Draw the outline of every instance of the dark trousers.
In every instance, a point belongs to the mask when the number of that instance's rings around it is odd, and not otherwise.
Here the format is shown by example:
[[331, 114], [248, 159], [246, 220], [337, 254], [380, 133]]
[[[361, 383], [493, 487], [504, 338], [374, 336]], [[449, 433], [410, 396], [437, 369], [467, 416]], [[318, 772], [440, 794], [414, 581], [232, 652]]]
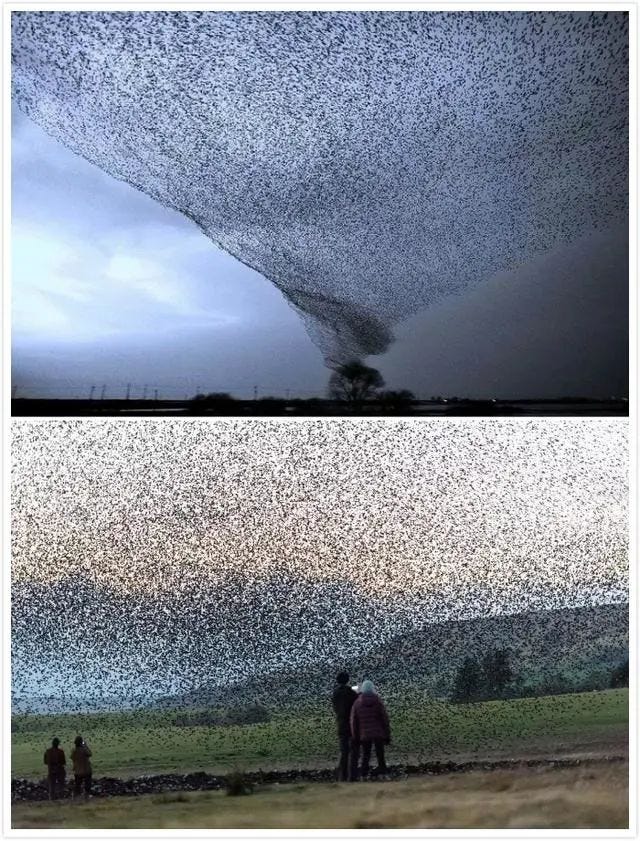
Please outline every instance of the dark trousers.
[[349, 778], [349, 762], [351, 751], [351, 739], [349, 733], [338, 733], [339, 740], [340, 758], [338, 768], [338, 781], [347, 781]]
[[87, 796], [91, 794], [92, 774], [82, 775], [75, 774], [74, 779], [74, 796], [79, 795], [84, 787], [84, 792]]
[[360, 744], [357, 740], [352, 740], [351, 745], [349, 769], [349, 781], [356, 781], [358, 778], [358, 768], [360, 752]]
[[361, 774], [363, 778], [367, 777], [369, 773], [369, 768], [372, 746], [375, 747], [377, 762], [377, 769], [378, 773], [386, 773], [386, 765], [384, 753], [384, 742], [380, 740], [365, 740], [361, 742], [362, 754]]
[[49, 796], [51, 800], [63, 796], [65, 784], [65, 768], [59, 768], [57, 769], [50, 769], [48, 773], [48, 780]]

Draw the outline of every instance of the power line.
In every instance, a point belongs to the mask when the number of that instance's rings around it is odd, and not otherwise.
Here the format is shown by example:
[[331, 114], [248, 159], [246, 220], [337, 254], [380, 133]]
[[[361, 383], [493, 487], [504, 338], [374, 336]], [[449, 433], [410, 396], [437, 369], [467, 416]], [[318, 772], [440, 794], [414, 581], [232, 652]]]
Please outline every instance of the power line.
[[[194, 389], [185, 386], [185, 382], [141, 384], [133, 382], [112, 382], [99, 385], [90, 381], [75, 383], [59, 384], [12, 384], [11, 398], [33, 399], [114, 400], [120, 399], [137, 400], [159, 399], [164, 394], [164, 399], [187, 400], [198, 394], [208, 394], [210, 390], [198, 384]], [[305, 399], [316, 397], [322, 398], [326, 396], [323, 390], [261, 387], [257, 384], [243, 388], [219, 386], [214, 391], [227, 394], [238, 400], [260, 399], [261, 393], [270, 394], [276, 399], [286, 400]]]

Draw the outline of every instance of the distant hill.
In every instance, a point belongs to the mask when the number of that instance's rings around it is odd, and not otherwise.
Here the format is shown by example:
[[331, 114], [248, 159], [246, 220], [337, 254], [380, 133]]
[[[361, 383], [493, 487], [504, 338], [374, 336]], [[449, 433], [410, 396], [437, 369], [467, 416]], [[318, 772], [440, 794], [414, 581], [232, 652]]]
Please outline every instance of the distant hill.
[[310, 667], [290, 668], [257, 677], [232, 686], [221, 687], [204, 685], [195, 691], [162, 699], [160, 706], [201, 707], [246, 704], [256, 701], [272, 707], [317, 700], [330, 692], [338, 669], [347, 668], [354, 683], [370, 676], [384, 695], [411, 690], [422, 690], [436, 697], [448, 697], [455, 670], [466, 656], [480, 658], [491, 647], [508, 648], [521, 694], [556, 681], [569, 683], [576, 688], [591, 676], [597, 675], [606, 681], [611, 670], [628, 656], [628, 604], [609, 604], [426, 624], [422, 629], [400, 635], [342, 663], [320, 663]]

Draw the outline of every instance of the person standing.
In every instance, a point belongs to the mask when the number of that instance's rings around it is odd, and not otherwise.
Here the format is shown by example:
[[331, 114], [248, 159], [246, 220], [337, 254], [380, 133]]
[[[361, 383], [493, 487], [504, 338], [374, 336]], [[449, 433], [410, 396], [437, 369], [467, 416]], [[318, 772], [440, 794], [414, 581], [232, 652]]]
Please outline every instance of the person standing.
[[378, 766], [377, 774], [386, 774], [387, 770], [384, 750], [384, 746], [390, 744], [390, 726], [387, 712], [382, 701], [375, 691], [373, 684], [370, 680], [364, 680], [361, 686], [361, 692], [351, 708], [350, 723], [352, 741], [357, 752], [353, 765], [355, 773], [353, 778], [357, 778], [358, 754], [362, 751], [361, 777], [365, 779], [369, 773], [369, 766], [372, 746], [375, 747]]
[[336, 686], [333, 692], [332, 701], [337, 723], [340, 757], [338, 769], [338, 781], [346, 781], [351, 778], [349, 771], [349, 763], [351, 746], [350, 731], [350, 715], [353, 704], [357, 697], [356, 692], [348, 685], [349, 677], [348, 672], [342, 671], [336, 676]]
[[75, 745], [71, 754], [71, 758], [73, 762], [74, 780], [74, 797], [78, 797], [84, 788], [85, 799], [91, 795], [92, 770], [90, 759], [92, 753], [90, 749], [83, 740], [82, 736], [78, 735], [75, 740]]
[[66, 774], [66, 760], [64, 752], [59, 746], [61, 741], [57, 738], [53, 738], [51, 747], [46, 750], [44, 754], [44, 763], [47, 767], [48, 771], [48, 780], [49, 798], [53, 800], [62, 795], [64, 791], [65, 778]]

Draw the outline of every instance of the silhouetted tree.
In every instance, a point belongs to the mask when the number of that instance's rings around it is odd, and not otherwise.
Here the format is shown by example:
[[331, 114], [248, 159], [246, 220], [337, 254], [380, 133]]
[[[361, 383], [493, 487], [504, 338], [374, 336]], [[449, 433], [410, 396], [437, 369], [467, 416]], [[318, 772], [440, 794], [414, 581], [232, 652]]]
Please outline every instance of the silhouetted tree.
[[409, 409], [415, 400], [414, 394], [408, 390], [401, 390], [399, 391], [384, 391], [379, 394], [380, 401], [384, 409], [388, 411], [401, 411]]
[[627, 660], [614, 669], [611, 674], [610, 684], [610, 688], [629, 687], [629, 661]]
[[573, 690], [577, 692], [584, 692], [604, 689], [609, 688], [610, 676], [605, 668], [593, 668], [579, 681], [577, 681]]
[[479, 700], [483, 686], [483, 677], [481, 668], [477, 661], [468, 656], [463, 662], [458, 669], [451, 695], [452, 702], [464, 703]]
[[373, 397], [378, 389], [384, 387], [384, 379], [378, 370], [367, 366], [356, 360], [353, 360], [335, 369], [331, 375], [329, 382], [329, 393], [332, 398], [346, 402], [355, 407], [361, 406], [363, 402]]
[[535, 687], [533, 694], [537, 696], [542, 695], [552, 695], [565, 694], [574, 691], [574, 685], [568, 677], [560, 670], [547, 670], [542, 679]]
[[513, 680], [514, 675], [509, 663], [509, 652], [505, 649], [494, 648], [485, 655], [482, 662], [483, 694], [485, 698], [500, 698], [504, 696], [507, 686]]

